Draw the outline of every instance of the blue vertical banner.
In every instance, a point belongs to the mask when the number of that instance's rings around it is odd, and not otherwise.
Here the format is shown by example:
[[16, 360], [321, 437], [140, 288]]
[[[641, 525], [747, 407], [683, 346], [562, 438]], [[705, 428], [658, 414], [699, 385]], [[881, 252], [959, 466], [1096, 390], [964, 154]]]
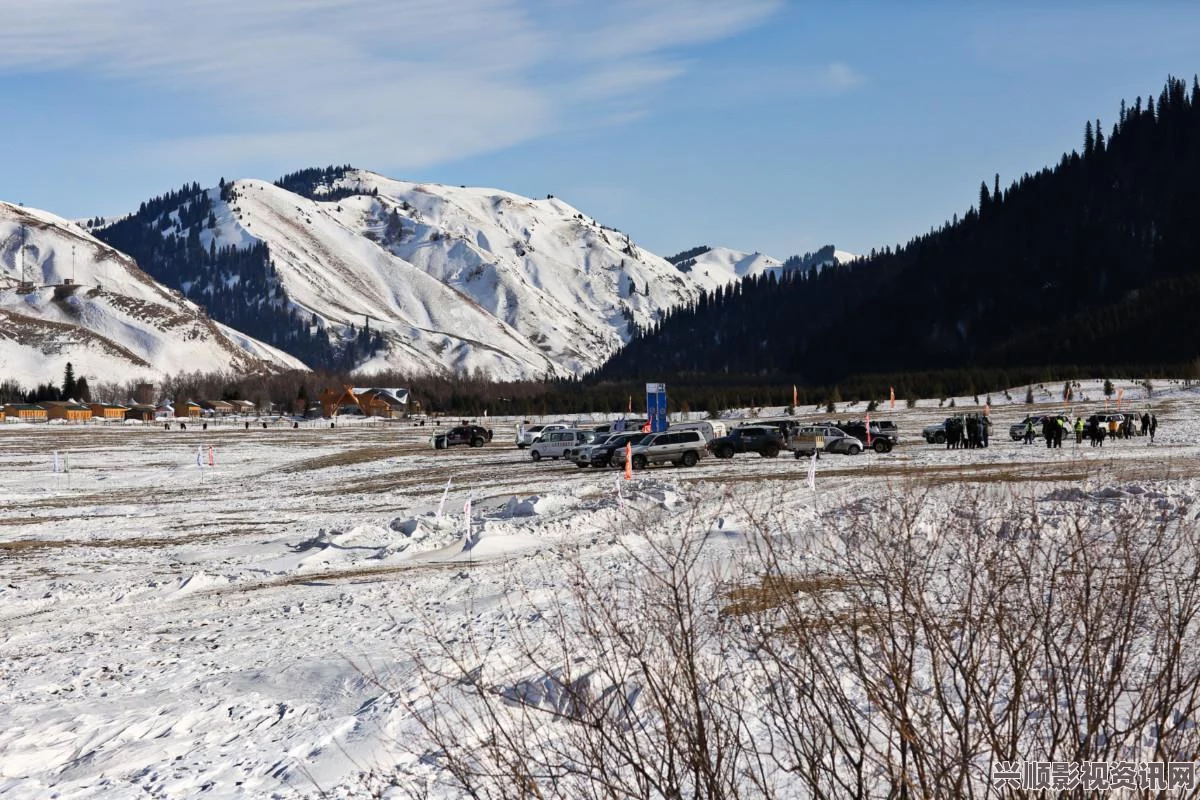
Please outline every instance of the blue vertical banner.
[[665, 431], [668, 427], [667, 402], [666, 385], [662, 383], [646, 383], [647, 402], [646, 407], [651, 432]]

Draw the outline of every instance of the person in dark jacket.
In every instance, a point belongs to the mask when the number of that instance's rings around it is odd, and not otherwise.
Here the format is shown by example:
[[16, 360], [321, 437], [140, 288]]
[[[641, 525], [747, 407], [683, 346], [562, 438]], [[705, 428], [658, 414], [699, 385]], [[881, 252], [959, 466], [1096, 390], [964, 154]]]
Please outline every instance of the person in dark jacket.
[[1155, 438], [1157, 427], [1157, 420], [1156, 415], [1150, 415], [1149, 430], [1150, 442], [1153, 443]]
[[1045, 439], [1048, 449], [1054, 448], [1054, 440], [1059, 427], [1056, 418], [1048, 415], [1043, 419], [1042, 434]]

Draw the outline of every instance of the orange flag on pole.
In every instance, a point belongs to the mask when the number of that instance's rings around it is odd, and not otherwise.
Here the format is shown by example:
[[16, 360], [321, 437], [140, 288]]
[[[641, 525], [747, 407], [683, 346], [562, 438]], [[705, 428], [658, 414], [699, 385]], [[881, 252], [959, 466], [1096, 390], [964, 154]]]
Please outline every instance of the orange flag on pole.
[[797, 387], [794, 383], [793, 387], [793, 391], [792, 406], [795, 407], [798, 405], [798, 392]]
[[866, 413], [865, 417], [866, 429], [866, 446], [870, 449], [872, 442], [870, 427], [870, 415]]
[[895, 401], [895, 396], [894, 387], [889, 387], [889, 408], [894, 411]]
[[1118, 411], [1120, 410], [1124, 392], [1123, 388], [1119, 388], [1117, 392], [1116, 403], [1116, 408]]
[[625, 466], [624, 475], [626, 480], [631, 480], [632, 476], [632, 464], [631, 445], [627, 440], [625, 451]]

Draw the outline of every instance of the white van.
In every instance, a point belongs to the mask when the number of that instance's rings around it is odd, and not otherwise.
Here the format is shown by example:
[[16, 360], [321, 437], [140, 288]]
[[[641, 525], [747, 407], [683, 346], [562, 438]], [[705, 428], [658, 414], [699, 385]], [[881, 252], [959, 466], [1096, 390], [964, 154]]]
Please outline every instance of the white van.
[[725, 422], [718, 420], [702, 420], [698, 421], [673, 423], [668, 427], [671, 431], [694, 430], [699, 430], [702, 434], [707, 442], [715, 438], [726, 436], [728, 431]]
[[596, 436], [596, 432], [574, 429], [565, 430], [545, 430], [530, 444], [530, 455], [532, 460], [536, 462], [544, 458], [558, 459], [563, 457], [566, 450], [592, 441]]

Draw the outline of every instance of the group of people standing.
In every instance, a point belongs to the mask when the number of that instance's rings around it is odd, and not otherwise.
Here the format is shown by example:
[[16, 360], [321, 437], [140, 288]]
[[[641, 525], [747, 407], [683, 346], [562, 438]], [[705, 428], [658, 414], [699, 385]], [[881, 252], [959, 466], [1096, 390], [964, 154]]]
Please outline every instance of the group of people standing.
[[948, 418], [945, 424], [946, 448], [951, 449], [964, 448], [971, 449], [988, 447], [990, 435], [991, 421], [989, 415], [976, 413]]
[[[1148, 435], [1153, 444], [1158, 424], [1156, 416], [1147, 412], [1139, 418], [1135, 414], [1111, 415], [1106, 419], [1100, 415], [1093, 415], [1085, 421], [1081, 416], [1077, 416], [1073, 423], [1067, 415], [1048, 415], [1042, 418], [1042, 434], [1048, 449], [1061, 448], [1063, 439], [1069, 430], [1074, 430], [1077, 445], [1082, 444], [1085, 435], [1093, 447], [1102, 447], [1106, 438], [1129, 438]], [[1035, 424], [1032, 418], [1026, 421], [1024, 440], [1025, 444], [1032, 444], [1037, 435]]]

